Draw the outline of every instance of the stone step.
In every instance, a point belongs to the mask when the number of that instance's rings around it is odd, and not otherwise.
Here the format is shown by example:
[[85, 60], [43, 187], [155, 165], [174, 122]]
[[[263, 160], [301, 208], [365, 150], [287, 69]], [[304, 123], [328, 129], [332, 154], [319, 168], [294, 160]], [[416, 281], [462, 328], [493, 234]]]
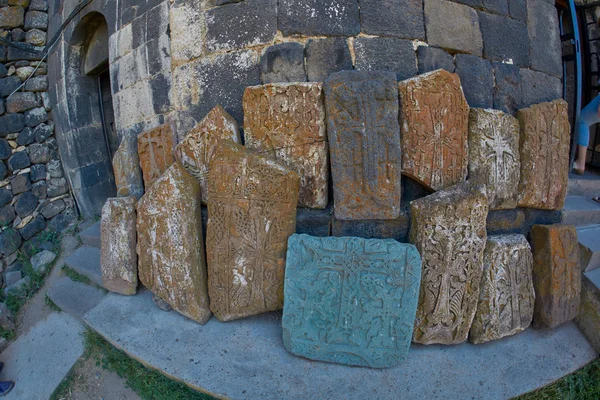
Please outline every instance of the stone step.
[[596, 270], [582, 274], [581, 291], [581, 301], [579, 314], [575, 320], [577, 325], [593, 347], [600, 352], [600, 268]]
[[100, 249], [95, 247], [85, 246], [81, 246], [65, 260], [65, 264], [70, 268], [89, 279], [94, 283], [103, 288], [101, 269], [100, 266]]
[[95, 247], [99, 249], [101, 247], [100, 240], [100, 220], [79, 233], [80, 238], [83, 244], [91, 247]]
[[[162, 311], [153, 304], [151, 293], [145, 290], [134, 296], [126, 296], [110, 293], [84, 317], [85, 323], [115, 346], [146, 365], [199, 390], [220, 398], [241, 399], [279, 399], [289, 397], [290, 393], [301, 394], [301, 398], [336, 398], [341, 393], [352, 393], [351, 398], [397, 399], [399, 393], [408, 398], [462, 398], [466, 392], [471, 398], [506, 399], [534, 390], [578, 369], [596, 358], [597, 354], [572, 321], [551, 330], [530, 329], [520, 334], [482, 345], [465, 343], [456, 346], [412, 345], [407, 358], [399, 367], [379, 370], [312, 361], [287, 353], [282, 344], [281, 313], [270, 313], [224, 323], [213, 318], [202, 326], [173, 311]], [[503, 377], [510, 377], [509, 385]]]
[[581, 176], [574, 174], [569, 174], [568, 190], [567, 192], [569, 196], [582, 196], [589, 197], [600, 196], [600, 176], [596, 171], [592, 171], [588, 168], [585, 172], [583, 176]]
[[591, 197], [577, 196], [567, 196], [565, 203], [564, 210], [565, 214], [564, 223], [579, 226], [583, 226], [595, 224], [600, 224], [600, 203], [594, 201]]
[[588, 272], [600, 268], [600, 225], [591, 225], [577, 228], [580, 253], [581, 267], [583, 271]]
[[67, 277], [64, 277], [59, 280], [47, 290], [46, 294], [60, 309], [79, 320], [83, 321], [83, 315], [100, 303], [106, 294], [103, 290], [80, 282], [76, 282]]

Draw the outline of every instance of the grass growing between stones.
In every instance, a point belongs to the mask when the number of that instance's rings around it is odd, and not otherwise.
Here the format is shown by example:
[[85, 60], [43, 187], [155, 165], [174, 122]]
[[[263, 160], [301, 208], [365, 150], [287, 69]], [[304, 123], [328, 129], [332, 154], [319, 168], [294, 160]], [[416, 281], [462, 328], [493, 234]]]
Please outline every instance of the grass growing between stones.
[[46, 293], [45, 298], [45, 303], [50, 309], [54, 311], [60, 312], [63, 310], [55, 304]]
[[106, 293], [108, 291], [103, 287], [99, 286], [85, 276], [70, 268], [63, 264], [61, 271], [61, 273], [71, 279], [72, 281], [77, 282], [84, 283], [84, 284], [98, 288], [102, 290]]
[[547, 386], [519, 397], [515, 400], [547, 400], [551, 399], [582, 400], [595, 400], [600, 399], [600, 358], [597, 359], [580, 369], [571, 374], [566, 376]]

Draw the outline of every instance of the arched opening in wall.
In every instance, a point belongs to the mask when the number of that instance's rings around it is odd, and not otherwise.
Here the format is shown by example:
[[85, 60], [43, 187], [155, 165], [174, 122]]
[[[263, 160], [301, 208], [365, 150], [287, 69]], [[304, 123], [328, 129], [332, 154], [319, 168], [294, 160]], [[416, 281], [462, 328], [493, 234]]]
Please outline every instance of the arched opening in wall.
[[95, 12], [85, 16], [76, 27], [70, 39], [66, 62], [66, 80], [67, 102], [71, 132], [68, 152], [74, 167], [69, 174], [79, 209], [84, 218], [99, 215], [106, 199], [117, 195], [112, 164], [112, 158], [118, 147], [119, 141], [116, 130], [111, 92], [109, 58], [108, 28], [106, 20], [102, 14]]

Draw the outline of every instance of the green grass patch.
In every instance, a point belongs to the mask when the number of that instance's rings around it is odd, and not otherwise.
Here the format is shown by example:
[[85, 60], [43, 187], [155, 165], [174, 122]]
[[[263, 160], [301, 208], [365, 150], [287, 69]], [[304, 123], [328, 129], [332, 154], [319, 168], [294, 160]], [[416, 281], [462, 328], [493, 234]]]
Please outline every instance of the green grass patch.
[[2, 327], [0, 327], [0, 337], [4, 338], [10, 341], [14, 340], [16, 338], [16, 334], [14, 330], [8, 330]]
[[592, 362], [571, 374], [566, 376], [547, 386], [539, 389], [535, 391], [516, 398], [516, 400], [548, 400], [552, 399], [569, 400], [596, 400], [600, 399], [600, 357]]
[[62, 275], [69, 277], [73, 281], [78, 282], [101, 289], [106, 293], [108, 291], [103, 287], [99, 286], [92, 281], [87, 277], [70, 268], [63, 264], [61, 271]]
[[77, 372], [80, 367], [83, 363], [85, 358], [83, 356], [75, 363], [69, 372], [57, 387], [48, 400], [58, 400], [65, 399], [69, 394], [70, 396], [72, 386], [74, 385], [78, 378], [77, 376]]
[[55, 304], [46, 293], [45, 297], [45, 301], [44, 301], [47, 306], [54, 311], [60, 312], [63, 310]]

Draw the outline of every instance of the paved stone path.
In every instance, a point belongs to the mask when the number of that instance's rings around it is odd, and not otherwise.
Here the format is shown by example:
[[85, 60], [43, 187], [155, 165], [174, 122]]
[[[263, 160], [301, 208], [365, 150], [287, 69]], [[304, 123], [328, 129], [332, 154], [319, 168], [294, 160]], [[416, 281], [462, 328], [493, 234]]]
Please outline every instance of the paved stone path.
[[236, 399], [258, 398], [263, 399], [293, 398], [298, 399], [335, 398], [343, 394], [349, 398], [376, 398], [380, 399], [415, 398], [453, 398], [467, 394], [470, 398], [505, 399], [536, 389], [578, 369], [598, 356], [572, 322], [553, 330], [529, 330], [518, 335], [482, 345], [463, 344], [456, 346], [425, 346], [413, 345], [405, 363], [393, 369], [381, 370], [344, 366], [306, 360], [289, 354], [282, 346], [280, 313], [272, 313], [222, 324], [213, 318], [203, 327], [172, 311], [166, 312], [158, 309], [152, 302], [150, 292], [144, 291], [131, 297], [109, 294], [83, 317], [86, 323], [117, 347], [123, 349], [131, 356], [198, 389], [220, 396]]

